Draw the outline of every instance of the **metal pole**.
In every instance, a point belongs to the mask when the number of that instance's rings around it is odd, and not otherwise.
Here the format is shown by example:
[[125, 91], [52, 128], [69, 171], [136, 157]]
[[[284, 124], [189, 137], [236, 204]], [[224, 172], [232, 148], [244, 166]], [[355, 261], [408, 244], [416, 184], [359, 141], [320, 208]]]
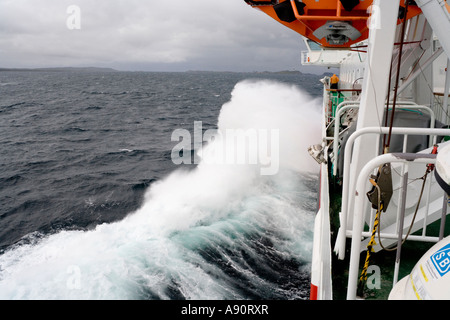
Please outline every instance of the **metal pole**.
[[358, 280], [358, 276], [361, 247], [361, 236], [363, 229], [364, 207], [366, 182], [367, 178], [373, 171], [373, 169], [378, 167], [382, 164], [396, 162], [403, 162], [407, 161], [421, 163], [430, 163], [435, 164], [436, 160], [436, 154], [410, 154], [412, 153], [400, 154], [391, 153], [389, 154], [385, 154], [372, 159], [363, 167], [357, 180], [355, 194], [355, 209], [353, 221], [351, 248], [348, 279], [347, 294], [347, 299], [352, 300], [356, 299], [356, 295]]
[[450, 29], [450, 15], [445, 6], [445, 0], [415, 0], [416, 3], [422, 11], [427, 20], [440, 42], [443, 48], [446, 53], [447, 57], [450, 57], [450, 37], [448, 37], [448, 33]]
[[440, 231], [439, 236], [439, 240], [442, 240], [444, 236], [445, 227], [447, 211], [448, 203], [448, 196], [445, 192], [444, 194], [443, 199], [443, 205], [441, 219]]
[[400, 207], [400, 213], [398, 231], [398, 237], [396, 257], [395, 263], [394, 276], [393, 285], [397, 284], [398, 278], [399, 269], [401, 253], [401, 248], [403, 240], [403, 231], [405, 211], [406, 199], [407, 187], [408, 171], [408, 167], [407, 165], [406, 170], [406, 171], [403, 176], [402, 181], [402, 189]]
[[443, 48], [439, 48], [423, 65], [421, 65], [406, 79], [398, 89], [398, 93], [400, 93], [404, 91], [418, 76], [422, 74], [424, 70], [430, 66], [444, 51]]
[[449, 123], [448, 114], [448, 100], [450, 85], [450, 57], [449, 59], [448, 57], [447, 62], [446, 74], [444, 91], [443, 102], [443, 108], [442, 121], [445, 125]]
[[[350, 191], [350, 168], [354, 141], [362, 135], [371, 133], [372, 134], [383, 134], [388, 133], [389, 128], [383, 127], [366, 127], [368, 128], [359, 129], [351, 135], [347, 141], [344, 152], [343, 186], [342, 195], [341, 215], [340, 216], [341, 225], [336, 243], [336, 247], [339, 254], [339, 259], [342, 260], [345, 258], [346, 236], [346, 228], [348, 222], [351, 226], [350, 205], [349, 205], [354, 199], [354, 195]], [[436, 129], [414, 128], [409, 128], [395, 127], [391, 130], [393, 134], [414, 134], [440, 136], [450, 135], [450, 129]]]

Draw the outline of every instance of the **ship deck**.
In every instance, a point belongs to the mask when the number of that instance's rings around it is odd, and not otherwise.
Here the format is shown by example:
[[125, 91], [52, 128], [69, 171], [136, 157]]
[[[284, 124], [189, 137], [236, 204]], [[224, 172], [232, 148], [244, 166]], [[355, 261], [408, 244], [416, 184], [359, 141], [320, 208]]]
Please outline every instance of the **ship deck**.
[[[393, 287], [394, 267], [396, 256], [396, 251], [382, 251], [370, 255], [370, 265], [379, 266], [380, 274], [379, 288], [370, 289], [365, 285], [363, 299], [368, 300], [387, 300]], [[406, 241], [401, 248], [401, 259], [398, 278], [399, 281], [404, 277], [409, 275], [416, 264], [419, 260], [435, 243], [428, 242]], [[351, 239], [347, 239], [347, 247], [346, 258], [343, 260], [339, 260], [336, 255], [332, 254], [333, 300], [346, 300], [348, 281], [348, 271], [350, 252], [350, 245]], [[339, 185], [334, 182], [330, 184], [330, 215], [331, 231], [334, 237], [339, 229], [339, 213], [341, 206], [341, 189]], [[440, 227], [440, 221], [436, 221], [427, 227], [427, 235], [434, 236], [438, 236]], [[360, 271], [366, 257], [366, 250], [360, 255]], [[450, 222], [447, 218], [445, 226], [445, 234], [450, 234]], [[421, 234], [423, 230], [419, 230], [412, 234]], [[332, 247], [333, 247], [335, 238], [333, 237]]]

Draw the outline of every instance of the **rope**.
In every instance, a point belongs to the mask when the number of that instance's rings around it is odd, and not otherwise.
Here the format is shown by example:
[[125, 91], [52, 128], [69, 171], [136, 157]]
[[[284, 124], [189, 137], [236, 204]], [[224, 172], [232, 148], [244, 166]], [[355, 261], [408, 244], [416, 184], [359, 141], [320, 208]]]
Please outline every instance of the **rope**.
[[[364, 285], [367, 281], [367, 270], [369, 265], [370, 259], [371, 254], [373, 250], [373, 246], [376, 244], [375, 239], [377, 233], [379, 244], [381, 248], [387, 251], [393, 251], [397, 250], [397, 247], [393, 248], [388, 248], [384, 247], [381, 241], [380, 230], [379, 226], [381, 221], [381, 212], [383, 208], [383, 204], [381, 202], [381, 192], [380, 188], [376, 182], [372, 179], [369, 181], [377, 188], [378, 192], [378, 208], [375, 217], [374, 223], [370, 240], [367, 246], [366, 257], [364, 265], [360, 276], [359, 281], [357, 292], [358, 296], [363, 296]], [[432, 167], [427, 166], [426, 174], [420, 179], [423, 179], [423, 182], [419, 198], [413, 218], [408, 231], [405, 238], [402, 242], [402, 244], [406, 241], [412, 229], [422, 197], [427, 176], [431, 171]]]
[[383, 204], [381, 202], [381, 191], [377, 183], [372, 179], [369, 181], [377, 188], [378, 192], [378, 209], [376, 213], [373, 227], [372, 231], [371, 238], [367, 246], [366, 257], [364, 265], [359, 280], [358, 288], [357, 292], [358, 296], [362, 296], [363, 294], [364, 285], [367, 280], [367, 271], [369, 264], [371, 254], [373, 250], [373, 246], [376, 244], [375, 239], [380, 219], [381, 212], [383, 208]]
[[[380, 230], [379, 226], [381, 221], [381, 213], [383, 209], [383, 204], [381, 201], [381, 192], [380, 188], [374, 179], [369, 179], [372, 185], [377, 188], [378, 194], [378, 204], [371, 236], [370, 240], [367, 246], [366, 257], [365, 261], [359, 280], [357, 291], [357, 295], [363, 297], [364, 286], [367, 281], [367, 271], [369, 264], [371, 254], [373, 250], [373, 246], [376, 244], [375, 240], [375, 236], [378, 230], [378, 238], [379, 244], [384, 250], [389, 251], [393, 251], [397, 250], [397, 246], [394, 248], [385, 248], [381, 241]], [[434, 165], [429, 163], [426, 167], [426, 171], [424, 175], [421, 179], [423, 180], [421, 191], [419, 197], [413, 217], [412, 221], [410, 225], [407, 233], [405, 237], [401, 243], [401, 246], [406, 241], [410, 234], [415, 221], [416, 217], [423, 194], [426, 181], [428, 174], [434, 170]], [[437, 145], [434, 145], [433, 149], [431, 153], [433, 154], [437, 154]]]

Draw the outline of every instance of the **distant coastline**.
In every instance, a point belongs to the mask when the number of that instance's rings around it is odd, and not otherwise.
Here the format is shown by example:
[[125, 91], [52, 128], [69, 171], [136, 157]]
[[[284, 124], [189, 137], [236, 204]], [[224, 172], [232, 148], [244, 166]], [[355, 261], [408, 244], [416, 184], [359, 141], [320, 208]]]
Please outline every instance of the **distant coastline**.
[[246, 73], [265, 74], [302, 74], [302, 72], [297, 70], [289, 71], [291, 70], [273, 71], [219, 71], [199, 70], [188, 70], [187, 73]]
[[58, 67], [54, 68], [0, 68], [0, 72], [6, 72], [10, 71], [15, 72], [118, 72], [120, 71], [110, 68], [88, 67]]
[[[41, 71], [52, 72], [85, 72], [128, 72], [128, 71], [122, 71], [117, 70], [112, 68], [92, 67], [57, 67], [35, 68], [4, 68], [0, 67], [0, 71], [24, 71], [29, 72], [38, 71], [43, 72]], [[255, 71], [243, 72], [246, 73], [259, 73], [263, 74], [265, 73], [288, 74], [300, 74], [303, 72], [297, 71], [282, 70], [283, 71]], [[223, 73], [223, 72], [228, 73], [241, 73], [236, 71], [220, 71], [198, 70], [188, 70], [183, 72], [192, 73], [210, 73], [214, 72]], [[135, 71], [129, 71], [130, 73]]]
[[[112, 68], [94, 67], [57, 67], [35, 68], [6, 68], [0, 67], [0, 72], [102, 72], [106, 73], [117, 72], [166, 72], [164, 71], [135, 71], [117, 70]], [[241, 72], [237, 71], [220, 71], [198, 70], [188, 70], [186, 71], [166, 71], [169, 72], [174, 72], [197, 73], [238, 73], [261, 74], [282, 74], [291, 75], [310, 74], [295, 70], [268, 71], [245, 71]], [[322, 76], [332, 75], [332, 73], [325, 72]]]

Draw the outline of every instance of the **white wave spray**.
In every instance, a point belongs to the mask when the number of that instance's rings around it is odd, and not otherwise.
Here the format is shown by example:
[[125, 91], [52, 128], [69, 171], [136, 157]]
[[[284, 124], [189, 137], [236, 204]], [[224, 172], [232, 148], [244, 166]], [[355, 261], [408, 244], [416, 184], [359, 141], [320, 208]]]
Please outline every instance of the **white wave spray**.
[[[308, 278], [312, 241], [311, 231], [316, 203], [315, 185], [318, 167], [306, 152], [308, 146], [316, 142], [320, 135], [320, 117], [318, 103], [296, 87], [269, 81], [242, 81], [235, 86], [231, 100], [223, 106], [219, 117], [218, 128], [263, 128], [280, 130], [280, 170], [276, 175], [262, 176], [255, 166], [207, 164], [204, 160], [193, 170], [177, 170], [164, 179], [151, 185], [145, 196], [142, 207], [119, 222], [99, 225], [93, 231], [62, 231], [56, 234], [38, 237], [30, 243], [14, 246], [0, 256], [0, 299], [199, 299], [302, 298], [308, 295], [299, 283]], [[204, 149], [203, 157], [207, 157], [216, 146], [213, 142]]]

